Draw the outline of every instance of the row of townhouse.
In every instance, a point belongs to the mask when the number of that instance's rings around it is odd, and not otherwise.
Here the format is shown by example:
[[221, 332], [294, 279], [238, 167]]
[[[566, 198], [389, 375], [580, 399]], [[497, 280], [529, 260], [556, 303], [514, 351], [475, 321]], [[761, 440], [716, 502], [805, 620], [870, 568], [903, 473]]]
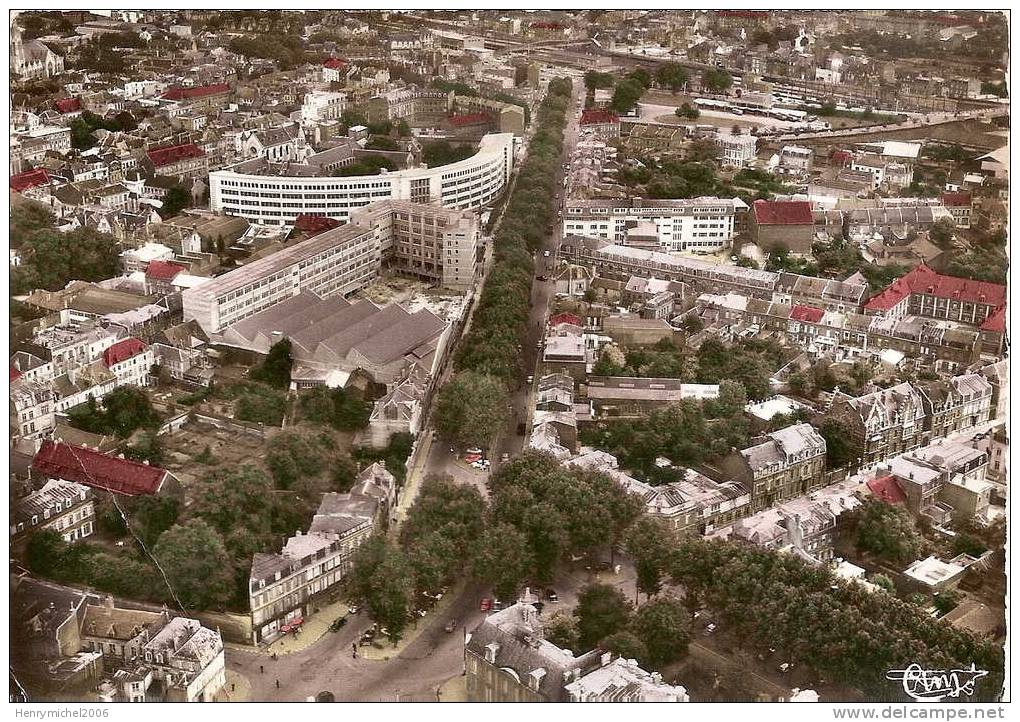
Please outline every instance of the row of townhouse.
[[936, 524], [948, 524], [956, 517], [972, 518], [980, 522], [988, 522], [994, 485], [988, 477], [990, 459], [989, 450], [982, 447], [977, 439], [954, 441], [942, 440], [893, 459], [878, 468], [875, 478], [868, 483], [879, 497], [895, 503], [901, 501], [913, 515], [927, 518]]
[[256, 644], [270, 642], [281, 635], [300, 627], [317, 602], [334, 593], [350, 570], [354, 553], [372, 534], [385, 526], [396, 501], [396, 480], [382, 465], [375, 463], [361, 472], [353, 489], [347, 493], [328, 493], [324, 495], [307, 533], [299, 533], [289, 539], [278, 554], [255, 553], [249, 580], [249, 600], [252, 623], [252, 641]]
[[91, 399], [99, 400], [116, 388], [127, 385], [146, 386], [150, 385], [150, 373], [155, 359], [152, 347], [137, 338], [125, 337], [123, 330], [115, 326], [104, 328], [88, 323], [50, 327], [37, 334], [10, 357], [10, 412], [12, 429], [16, 429], [15, 438], [36, 439], [46, 435], [55, 428], [56, 416]]
[[681, 479], [654, 487], [621, 471], [614, 456], [602, 451], [584, 449], [579, 455], [564, 459], [563, 464], [607, 473], [626, 491], [642, 496], [647, 514], [664, 522], [671, 533], [676, 535], [707, 534], [749, 515], [820, 489], [826, 483], [825, 464], [826, 445], [823, 438], [808, 424], [797, 424], [768, 434], [764, 442], [743, 450], [733, 452], [719, 463], [718, 470], [726, 481], [717, 481], [694, 469], [684, 469]]
[[867, 281], [857, 274], [841, 281], [783, 272], [778, 273], [756, 269], [713, 263], [699, 259], [621, 245], [607, 239], [577, 236], [566, 236], [558, 249], [559, 258], [578, 265], [593, 267], [600, 276], [627, 281], [633, 276], [655, 278], [686, 283], [697, 293], [734, 293], [783, 303], [811, 305], [842, 312], [859, 311], [868, 293]]
[[893, 349], [911, 357], [923, 357], [965, 366], [978, 361], [982, 354], [980, 334], [977, 330], [938, 320], [914, 316], [891, 318], [869, 316], [861, 313], [828, 311], [814, 306], [773, 302], [730, 293], [725, 295], [703, 294], [696, 299], [696, 313], [705, 321], [716, 321], [755, 333], [766, 332], [783, 334], [791, 345], [802, 348], [812, 355], [833, 354], [838, 360]]
[[891, 318], [899, 318], [910, 315], [949, 321], [977, 328], [981, 336], [982, 352], [993, 355], [1001, 355], [1005, 341], [1006, 301], [1006, 285], [977, 281], [940, 274], [922, 263], [867, 301], [863, 308], [865, 314]]
[[16, 543], [31, 534], [47, 530], [55, 531], [68, 543], [73, 543], [92, 535], [95, 524], [95, 502], [94, 493], [90, 487], [70, 481], [55, 479], [48, 481], [39, 489], [13, 502], [10, 511], [10, 539]]
[[927, 445], [938, 439], [976, 427], [990, 420], [994, 406], [993, 386], [982, 373], [969, 373], [944, 381], [912, 383], [906, 382], [857, 397], [852, 397], [841, 392], [835, 393], [829, 416], [841, 422], [852, 440], [862, 450], [861, 465], [871, 465]]

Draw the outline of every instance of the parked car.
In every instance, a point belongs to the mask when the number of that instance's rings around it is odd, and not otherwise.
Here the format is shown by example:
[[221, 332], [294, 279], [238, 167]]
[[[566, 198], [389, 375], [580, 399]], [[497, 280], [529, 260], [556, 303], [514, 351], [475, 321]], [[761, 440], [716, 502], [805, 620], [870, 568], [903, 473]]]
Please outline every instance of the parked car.
[[548, 258], [551, 256], [550, 251], [546, 250], [544, 251], [543, 252], [543, 257]]
[[352, 605], [348, 607], [348, 613], [352, 615], [354, 615], [358, 614], [360, 610], [358, 606], [354, 605]]
[[492, 606], [492, 602], [491, 598], [485, 597], [480, 600], [479, 610], [483, 612], [487, 612], [491, 610]]
[[338, 632], [346, 623], [346, 617], [339, 617], [332, 622], [330, 626], [330, 632]]
[[450, 619], [444, 627], [444, 631], [447, 633], [451, 633], [454, 632], [458, 625], [458, 621], [455, 619]]
[[504, 451], [501, 455], [501, 463], [508, 463], [510, 459], [510, 457], [509, 453], [505, 452]]
[[492, 611], [501, 611], [505, 606], [503, 602], [497, 599], [494, 599], [492, 605]]
[[556, 592], [553, 588], [546, 588], [545, 593], [546, 598], [549, 602], [556, 603], [560, 600]]
[[779, 671], [784, 674], [788, 672], [795, 666], [794, 663], [789, 662], [785, 662], [780, 664], [778, 668]]
[[711, 635], [717, 628], [717, 624], [711, 623], [706, 626], [705, 631], [705, 635]]

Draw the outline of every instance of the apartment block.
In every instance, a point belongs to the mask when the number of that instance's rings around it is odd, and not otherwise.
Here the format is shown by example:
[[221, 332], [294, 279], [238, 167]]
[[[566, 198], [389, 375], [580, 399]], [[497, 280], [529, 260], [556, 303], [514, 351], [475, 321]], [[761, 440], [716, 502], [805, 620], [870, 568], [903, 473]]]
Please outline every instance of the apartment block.
[[625, 199], [597, 200], [568, 199], [564, 204], [563, 234], [609, 239], [612, 243], [627, 243], [628, 233], [647, 225], [658, 238], [659, 250], [669, 252], [689, 251], [714, 252], [730, 246], [735, 233], [734, 229], [736, 213], [748, 210], [741, 200], [709, 197], [675, 200]]
[[402, 273], [419, 277], [451, 289], [466, 290], [472, 286], [476, 278], [478, 250], [481, 238], [478, 218], [475, 213], [393, 200], [387, 200], [372, 204], [351, 213], [351, 223], [372, 228], [378, 241], [383, 262]]
[[281, 552], [275, 554], [255, 553], [249, 583], [249, 596], [254, 644], [267, 643], [287, 632], [300, 627], [311, 610], [311, 603], [334, 591], [350, 570], [353, 555], [357, 548], [386, 522], [394, 498], [396, 483], [393, 476], [374, 465], [360, 474], [357, 483], [350, 493], [328, 493], [324, 495], [307, 533], [299, 533], [288, 539]]
[[184, 291], [182, 296], [184, 320], [195, 320], [205, 333], [213, 333], [256, 314], [306, 290], [311, 291], [321, 297], [337, 294], [347, 295], [363, 287], [377, 276], [380, 256], [379, 245], [371, 229], [356, 225], [345, 225], [323, 233]]
[[48, 480], [43, 487], [11, 503], [10, 538], [15, 541], [23, 538], [29, 534], [45, 530], [55, 531], [68, 543], [73, 543], [92, 535], [95, 526], [94, 492], [87, 486], [63, 480]]

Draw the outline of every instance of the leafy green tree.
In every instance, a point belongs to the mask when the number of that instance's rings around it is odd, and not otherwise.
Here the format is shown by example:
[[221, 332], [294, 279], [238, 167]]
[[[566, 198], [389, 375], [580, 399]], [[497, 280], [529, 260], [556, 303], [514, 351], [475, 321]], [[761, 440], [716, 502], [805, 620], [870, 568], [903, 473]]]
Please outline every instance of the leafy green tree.
[[613, 86], [614, 82], [612, 74], [600, 72], [594, 70], [590, 70], [585, 73], [584, 80], [585, 86], [589, 91], [593, 91], [597, 89], [607, 89]]
[[678, 117], [696, 121], [700, 116], [700, 110], [695, 106], [687, 102], [685, 102], [675, 109], [675, 114]]
[[320, 386], [301, 392], [299, 399], [299, 406], [304, 417], [316, 423], [327, 424], [339, 430], [350, 431], [365, 428], [368, 424], [372, 408], [371, 404], [364, 400], [358, 391], [339, 388], [330, 389]]
[[932, 242], [943, 248], [948, 247], [952, 241], [955, 229], [955, 223], [952, 219], [946, 218], [942, 218], [935, 222], [929, 229], [929, 236]]
[[892, 579], [888, 575], [882, 574], [874, 574], [871, 579], [872, 583], [890, 593], [895, 593], [895, 585]]
[[377, 154], [367, 154], [359, 157], [356, 162], [342, 167], [333, 172], [333, 176], [344, 177], [366, 175], [378, 175], [382, 170], [393, 171], [398, 169], [396, 162], [384, 156]]
[[665, 555], [670, 546], [671, 538], [667, 529], [661, 520], [642, 515], [627, 531], [624, 540], [625, 547], [634, 561], [637, 578], [637, 586], [640, 591], [649, 596], [657, 594], [661, 588], [666, 569]]
[[405, 555], [401, 549], [381, 535], [376, 535], [361, 544], [353, 556], [352, 566], [347, 582], [353, 601], [364, 605], [373, 619], [387, 629], [390, 640], [395, 642], [400, 639], [407, 625], [413, 590], [412, 572]]
[[163, 448], [161, 438], [155, 431], [150, 430], [142, 434], [136, 443], [129, 446], [124, 450], [125, 457], [133, 460], [146, 462], [150, 464], [157, 465], [163, 462]]
[[598, 647], [603, 650], [610, 652], [623, 659], [634, 659], [644, 666], [648, 657], [648, 649], [644, 642], [631, 631], [624, 630], [613, 633], [599, 642]]
[[703, 72], [702, 77], [702, 84], [704, 88], [710, 92], [717, 93], [724, 93], [729, 90], [732, 85], [732, 77], [726, 70], [719, 68], [712, 68]]
[[667, 596], [653, 599], [639, 607], [630, 625], [631, 630], [647, 649], [647, 655], [643, 658], [656, 670], [678, 659], [685, 653], [691, 638], [688, 610], [677, 598]]
[[275, 388], [287, 388], [290, 383], [293, 361], [291, 353], [291, 343], [289, 339], [284, 338], [271, 346], [268, 355], [262, 364], [251, 371], [251, 378], [263, 382]]
[[71, 280], [96, 281], [106, 280], [120, 273], [119, 248], [115, 237], [85, 227], [64, 234], [49, 226], [36, 230], [18, 239], [19, 243], [20, 265], [11, 269], [12, 291], [18, 293], [28, 292], [34, 289], [57, 290], [64, 288]]
[[134, 386], [123, 386], [115, 389], [103, 398], [102, 408], [92, 396], [87, 402], [68, 410], [68, 419], [74, 427], [93, 433], [115, 435], [120, 438], [129, 438], [138, 428], [154, 429], [158, 427], [161, 420], [144, 390]]
[[292, 488], [301, 478], [318, 475], [323, 471], [326, 459], [320, 447], [310, 441], [307, 436], [299, 432], [286, 431], [271, 438], [268, 445], [266, 456], [266, 462], [277, 488], [286, 489]]
[[642, 88], [646, 90], [652, 87], [652, 76], [646, 69], [639, 67], [627, 74], [626, 78], [639, 84]]
[[940, 615], [945, 616], [959, 605], [963, 598], [960, 592], [951, 589], [939, 593], [935, 596], [933, 602]]
[[177, 215], [192, 202], [191, 195], [187, 190], [180, 186], [174, 186], [168, 190], [163, 200], [162, 205], [159, 211], [160, 216], [165, 219], [173, 217]]
[[857, 528], [856, 543], [859, 550], [871, 553], [891, 563], [906, 564], [920, 557], [925, 544], [917, 529], [916, 523], [907, 511], [901, 507], [890, 505], [874, 499], [870, 499], [852, 512], [851, 524]]
[[441, 388], [437, 403], [437, 430], [446, 438], [463, 447], [478, 446], [486, 449], [505, 422], [509, 397], [504, 386], [495, 377], [469, 371], [463, 371], [456, 374]]
[[510, 524], [503, 523], [489, 527], [482, 537], [479, 553], [475, 560], [475, 574], [491, 586], [497, 598], [503, 600], [514, 600], [534, 566], [534, 561], [531, 555], [526, 534]]
[[334, 486], [333, 491], [344, 493], [348, 491], [353, 487], [357, 477], [358, 470], [356, 465], [349, 455], [334, 457], [330, 465], [330, 477]]
[[142, 540], [147, 547], [156, 543], [161, 535], [177, 522], [181, 509], [181, 503], [177, 497], [166, 494], [155, 496], [145, 496], [132, 499], [130, 516], [132, 529]]
[[657, 85], [668, 89], [675, 93], [682, 89], [689, 80], [688, 72], [678, 63], [671, 62], [662, 64], [656, 69], [654, 77]]
[[645, 88], [638, 82], [632, 79], [625, 79], [617, 83], [610, 104], [611, 109], [620, 114], [626, 114], [633, 110], [645, 92]]
[[954, 555], [966, 554], [975, 557], [979, 557], [987, 551], [988, 547], [978, 538], [973, 534], [966, 532], [961, 532], [953, 539], [952, 548]]
[[415, 588], [421, 591], [435, 591], [441, 586], [451, 583], [473, 567], [475, 553], [479, 551], [478, 538], [483, 535], [485, 502], [475, 488], [460, 486], [447, 476], [429, 476], [425, 480], [415, 503], [411, 508], [401, 532], [401, 543], [408, 553], [414, 574]]
[[431, 168], [447, 165], [470, 157], [475, 153], [475, 149], [466, 144], [454, 145], [445, 140], [424, 143], [422, 150], [422, 160]]
[[863, 447], [850, 432], [846, 424], [836, 419], [828, 418], [818, 428], [818, 433], [826, 440], [826, 460], [828, 469], [853, 468], [862, 456], [864, 451]]
[[52, 576], [60, 567], [61, 562], [68, 546], [59, 533], [53, 530], [48, 529], [34, 532], [29, 538], [26, 547], [26, 563], [29, 570], [41, 576]]
[[599, 641], [628, 627], [632, 613], [631, 606], [622, 593], [614, 587], [606, 584], [590, 584], [580, 593], [575, 614], [578, 620], [579, 642], [581, 649], [592, 649]]
[[568, 611], [560, 610], [553, 614], [544, 625], [544, 633], [547, 640], [561, 648], [568, 649], [576, 653], [580, 652], [578, 623], [576, 617]]
[[176, 524], [161, 535], [153, 551], [176, 596], [188, 610], [221, 609], [232, 596], [234, 584], [230, 557], [224, 545], [223, 539], [217, 531], [201, 519], [193, 519], [182, 524]]

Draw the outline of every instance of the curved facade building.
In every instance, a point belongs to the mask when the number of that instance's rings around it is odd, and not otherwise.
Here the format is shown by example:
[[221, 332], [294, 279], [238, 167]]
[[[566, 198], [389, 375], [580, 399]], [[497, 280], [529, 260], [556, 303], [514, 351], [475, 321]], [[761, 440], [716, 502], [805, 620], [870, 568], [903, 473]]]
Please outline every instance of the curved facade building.
[[[512, 133], [484, 135], [475, 155], [462, 161], [434, 168], [394, 171], [377, 175], [340, 177], [301, 175], [301, 169], [309, 166], [286, 166], [287, 175], [267, 175], [249, 161], [209, 174], [211, 210], [266, 224], [291, 224], [301, 214], [332, 217], [347, 223], [353, 210], [377, 201], [391, 199], [438, 205], [458, 209], [477, 209], [496, 199], [509, 180], [513, 166], [514, 137]], [[263, 161], [261, 168], [267, 170], [271, 167]]]

